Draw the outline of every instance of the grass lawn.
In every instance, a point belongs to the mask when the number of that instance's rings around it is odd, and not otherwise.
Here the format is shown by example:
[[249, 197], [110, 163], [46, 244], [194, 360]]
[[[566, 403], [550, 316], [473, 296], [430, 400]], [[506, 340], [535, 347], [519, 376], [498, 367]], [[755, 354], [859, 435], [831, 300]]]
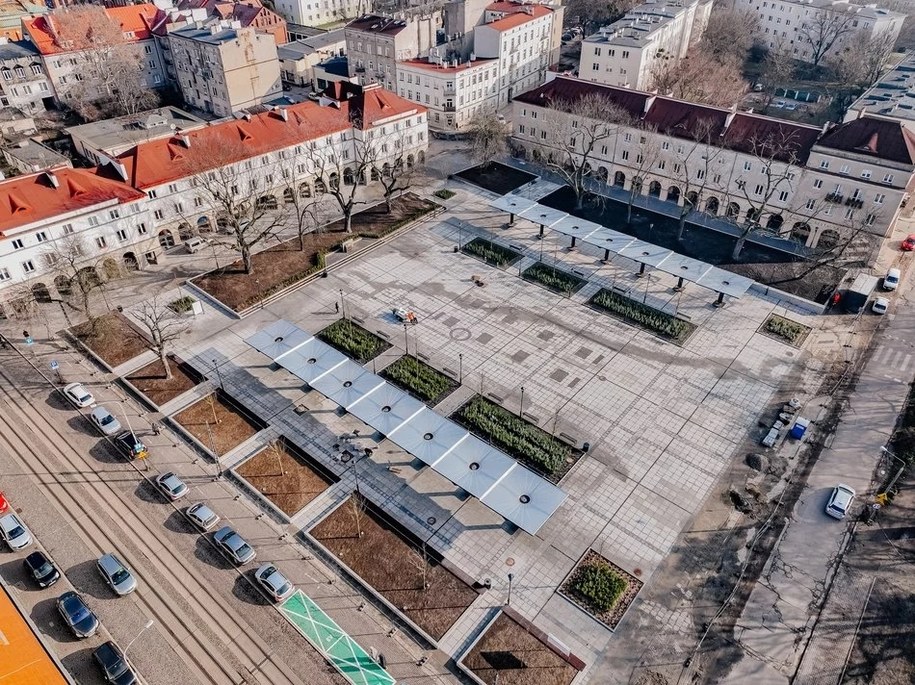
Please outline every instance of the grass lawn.
[[280, 440], [253, 456], [234, 470], [288, 516], [292, 516], [328, 488], [330, 483], [309, 465], [306, 460], [296, 454], [284, 441]]
[[[312, 529], [309, 533], [352, 570], [434, 639], [441, 638], [477, 596], [476, 592], [444, 567], [427, 551], [425, 563], [421, 547], [412, 542], [407, 542], [404, 535], [380, 516], [358, 495], [354, 494]], [[425, 588], [423, 586], [423, 570], [425, 566]]]
[[166, 378], [165, 371], [161, 362], [157, 360], [128, 376], [127, 380], [151, 400], [155, 404], [160, 406], [166, 403], [197, 385], [201, 380], [196, 372], [188, 366], [169, 355], [170, 367], [172, 374], [171, 380]]
[[225, 454], [255, 434], [260, 429], [240, 412], [221, 398], [218, 393], [212, 393], [172, 417], [204, 445], [220, 456]]
[[366, 363], [392, 345], [348, 319], [339, 319], [320, 331], [316, 337], [348, 355], [361, 364]]
[[298, 237], [253, 254], [253, 274], [245, 274], [241, 260], [196, 278], [194, 284], [234, 310], [240, 311], [324, 268], [324, 255], [338, 248], [343, 241], [358, 235], [370, 238], [382, 237], [432, 211], [439, 206], [410, 193], [392, 201], [392, 211], [388, 213], [384, 204], [369, 208], [354, 215], [352, 221], [352, 234], [346, 234], [342, 220], [324, 226], [321, 231], [306, 235], [305, 250], [301, 251]]
[[501, 613], [463, 660], [463, 665], [488, 685], [569, 685], [578, 674], [577, 670], [552, 650], [547, 645], [505, 613]]
[[383, 370], [380, 375], [394, 384], [430, 406], [434, 406], [440, 402], [459, 386], [457, 382], [419, 359], [410, 355], [406, 355], [398, 359]]
[[450, 417], [482, 439], [491, 443], [530, 468], [556, 483], [582, 454], [525, 419], [480, 395], [475, 395]]
[[150, 349], [139, 331], [133, 327], [126, 317], [119, 312], [112, 312], [74, 327], [70, 330], [84, 345], [90, 349], [110, 367], [116, 367]]

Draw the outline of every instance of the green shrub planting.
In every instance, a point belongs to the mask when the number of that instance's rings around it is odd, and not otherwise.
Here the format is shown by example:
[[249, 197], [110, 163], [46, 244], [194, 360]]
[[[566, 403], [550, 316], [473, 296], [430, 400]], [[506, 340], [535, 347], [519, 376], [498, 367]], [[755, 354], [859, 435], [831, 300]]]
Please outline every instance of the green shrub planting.
[[607, 566], [599, 563], [594, 563], [580, 566], [568, 588], [596, 612], [602, 614], [612, 609], [628, 587], [627, 580]]
[[524, 279], [536, 282], [557, 293], [568, 296], [580, 289], [587, 281], [583, 279], [540, 262], [536, 262], [521, 274]]
[[336, 321], [316, 335], [318, 338], [348, 355], [360, 363], [365, 363], [384, 351], [390, 345], [382, 339], [347, 319], [342, 319]]
[[764, 330], [769, 333], [793, 345], [802, 341], [810, 330], [808, 326], [792, 321], [778, 315], [773, 314], [768, 317], [765, 323]]
[[499, 245], [483, 238], [474, 238], [473, 240], [465, 244], [462, 249], [465, 253], [478, 258], [493, 266], [500, 267], [513, 263], [521, 257], [520, 253], [514, 250]]
[[653, 332], [678, 342], [684, 342], [695, 329], [695, 325], [666, 313], [640, 302], [605, 289], [601, 289], [591, 298], [590, 303], [596, 307]]
[[399, 387], [409, 392], [421, 400], [431, 405], [437, 404], [441, 400], [458, 386], [457, 382], [417, 358], [408, 355], [400, 358], [384, 369], [381, 375]]

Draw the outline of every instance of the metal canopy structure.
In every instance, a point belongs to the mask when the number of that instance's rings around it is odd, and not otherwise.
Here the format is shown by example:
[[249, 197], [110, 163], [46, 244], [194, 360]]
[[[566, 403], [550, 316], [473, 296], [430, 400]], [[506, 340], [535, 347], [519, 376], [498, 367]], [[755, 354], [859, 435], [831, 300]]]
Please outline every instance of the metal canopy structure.
[[[405, 392], [365, 369], [345, 355], [291, 323], [281, 320], [270, 324], [247, 339], [248, 343], [374, 429], [482, 502], [516, 526], [534, 535], [567, 497], [564, 492], [499, 450], [474, 436], [458, 424], [438, 414]], [[295, 339], [303, 341], [291, 350], [283, 342]]]
[[606, 255], [613, 253], [632, 260], [642, 265], [647, 265], [674, 276], [686, 282], [691, 282], [719, 293], [719, 302], [723, 295], [739, 298], [754, 284], [753, 280], [644, 241], [601, 225], [531, 201], [520, 196], [509, 194], [489, 203], [491, 207], [517, 215], [522, 218], [571, 238], [573, 247], [578, 239], [588, 245], [605, 250]]

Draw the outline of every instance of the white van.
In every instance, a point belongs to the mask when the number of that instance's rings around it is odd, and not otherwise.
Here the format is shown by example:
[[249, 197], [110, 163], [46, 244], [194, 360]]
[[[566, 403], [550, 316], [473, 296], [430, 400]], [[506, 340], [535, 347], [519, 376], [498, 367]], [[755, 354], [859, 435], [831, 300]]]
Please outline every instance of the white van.
[[208, 243], [202, 238], [198, 237], [194, 237], [185, 241], [184, 245], [187, 251], [192, 254], [196, 253], [205, 247]]
[[887, 291], [893, 291], [897, 289], [902, 274], [898, 268], [890, 268], [888, 271], [883, 280], [883, 289]]

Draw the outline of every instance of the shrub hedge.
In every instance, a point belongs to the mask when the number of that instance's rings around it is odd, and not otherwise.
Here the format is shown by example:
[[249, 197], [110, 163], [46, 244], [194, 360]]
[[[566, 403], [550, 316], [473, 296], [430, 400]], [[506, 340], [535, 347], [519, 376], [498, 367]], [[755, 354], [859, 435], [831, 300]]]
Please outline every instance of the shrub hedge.
[[520, 253], [509, 248], [504, 247], [485, 239], [477, 237], [465, 244], [461, 250], [465, 253], [478, 258], [493, 266], [500, 267], [513, 263], [521, 257]]
[[587, 282], [583, 279], [540, 262], [536, 262], [522, 273], [523, 278], [540, 284], [554, 292], [568, 296], [580, 289]]
[[541, 429], [513, 413], [477, 394], [451, 417], [482, 438], [490, 442], [520, 461], [547, 475], [552, 475], [562, 469], [567, 458], [571, 456], [571, 448]]
[[765, 331], [777, 337], [781, 338], [790, 344], [794, 345], [801, 341], [809, 331], [809, 327], [777, 315], [771, 314], [765, 323]]
[[695, 329], [696, 325], [656, 309], [648, 305], [605, 289], [601, 289], [590, 300], [590, 304], [653, 332], [678, 342], [684, 342]]
[[441, 189], [433, 193], [434, 196], [444, 200], [447, 200], [455, 196], [457, 194], [453, 191], [448, 189]]
[[358, 362], [363, 364], [375, 357], [390, 345], [377, 336], [347, 319], [339, 319], [318, 333], [317, 337], [332, 346], [347, 354]]
[[627, 580], [607, 566], [599, 563], [584, 564], [578, 569], [569, 586], [570, 590], [576, 594], [588, 605], [600, 615], [612, 609], [628, 587]]
[[431, 405], [436, 404], [458, 386], [457, 382], [413, 356], [405, 355], [394, 362], [383, 370], [381, 375], [389, 381], [414, 395], [421, 400]]
[[196, 300], [191, 295], [186, 295], [169, 303], [168, 307], [176, 313], [180, 314], [185, 313], [191, 310], [193, 304]]

